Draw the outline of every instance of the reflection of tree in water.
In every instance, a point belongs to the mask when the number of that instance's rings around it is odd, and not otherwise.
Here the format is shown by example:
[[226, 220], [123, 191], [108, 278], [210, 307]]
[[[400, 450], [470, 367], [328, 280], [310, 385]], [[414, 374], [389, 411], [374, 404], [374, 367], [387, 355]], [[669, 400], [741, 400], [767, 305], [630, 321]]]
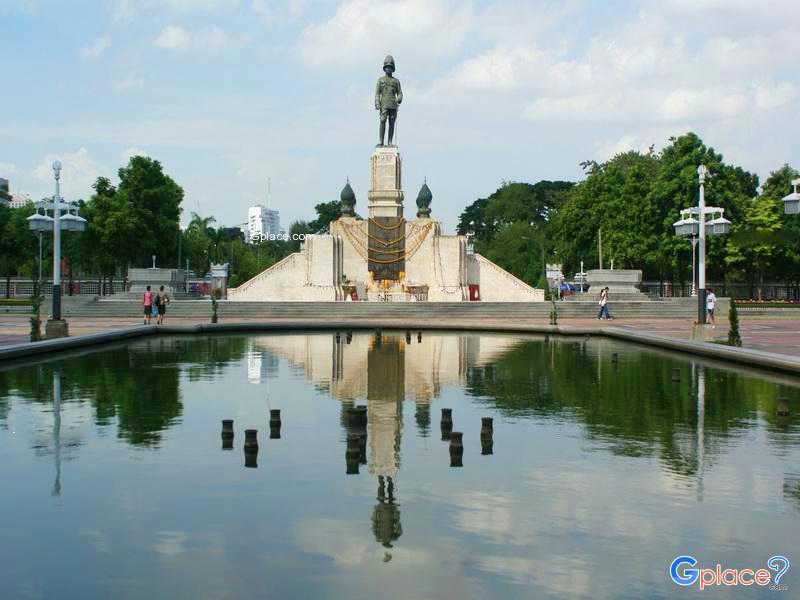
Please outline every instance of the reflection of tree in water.
[[237, 336], [210, 336], [203, 338], [197, 338], [173, 340], [178, 356], [178, 360], [190, 363], [188, 373], [190, 381], [215, 378], [221, 374], [226, 366], [234, 362], [239, 362], [248, 352], [250, 345], [250, 337], [245, 335]]
[[[389, 549], [393, 547], [392, 543], [400, 538], [402, 530], [399, 505], [395, 503], [394, 492], [394, 483], [392, 477], [379, 476], [377, 497], [378, 503], [373, 510], [372, 517], [372, 530], [377, 541], [385, 548]], [[392, 558], [391, 554], [387, 549], [383, 561], [388, 562]]]
[[118, 436], [134, 445], [157, 446], [161, 440], [161, 432], [177, 422], [182, 413], [180, 394], [181, 364], [189, 364], [190, 377], [200, 378], [219, 374], [225, 365], [241, 359], [247, 349], [247, 337], [239, 336], [227, 338], [217, 337], [186, 339], [157, 338], [89, 353], [66, 355], [63, 359], [19, 367], [0, 373], [0, 391], [4, 400], [13, 393], [27, 401], [39, 403], [52, 403], [52, 376], [54, 367], [62, 370], [62, 400], [65, 404], [69, 402], [89, 402], [95, 409], [95, 421], [98, 426], [107, 426], [116, 418], [118, 425]]
[[784, 473], [783, 491], [784, 497], [787, 501], [795, 504], [798, 509], [800, 509], [800, 473]]
[[[615, 453], [630, 456], [659, 454], [669, 470], [685, 475], [693, 475], [698, 468], [695, 435], [697, 424], [697, 379], [689, 364], [654, 353], [616, 347], [622, 358], [618, 364], [612, 363], [610, 351], [601, 353], [602, 343], [562, 341], [554, 342], [524, 342], [492, 363], [470, 368], [467, 373], [467, 392], [481, 402], [492, 405], [507, 416], [518, 417], [528, 416], [574, 420], [584, 425], [588, 439], [602, 442], [603, 447]], [[780, 387], [770, 380], [759, 379], [731, 370], [707, 369], [705, 381], [704, 454], [706, 462], [712, 462], [730, 440], [747, 433], [762, 418], [770, 429], [776, 420], [776, 401]], [[797, 399], [799, 395], [797, 388], [785, 388], [781, 393]], [[681, 368], [681, 381], [672, 383], [672, 368]], [[782, 436], [786, 443], [792, 443], [789, 436]]]
[[415, 419], [420, 437], [424, 438], [429, 437], [430, 425], [431, 420], [430, 411], [431, 413], [430, 404], [426, 401], [420, 401], [418, 400], [416, 404], [415, 413]]

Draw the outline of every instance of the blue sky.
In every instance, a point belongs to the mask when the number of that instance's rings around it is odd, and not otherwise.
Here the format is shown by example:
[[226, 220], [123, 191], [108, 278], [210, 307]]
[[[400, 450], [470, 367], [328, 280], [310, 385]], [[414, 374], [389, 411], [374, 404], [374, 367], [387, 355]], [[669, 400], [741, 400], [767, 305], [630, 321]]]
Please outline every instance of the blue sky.
[[282, 223], [312, 216], [315, 203], [335, 199], [349, 176], [358, 198], [357, 210], [366, 214], [370, 154], [377, 139], [377, 117], [371, 97], [385, 54], [394, 54], [405, 95], [398, 122], [398, 144], [403, 157], [408, 216], [414, 214], [413, 202], [425, 176], [433, 192], [433, 214], [451, 232], [464, 205], [495, 190], [502, 180], [580, 179], [583, 159], [603, 160], [622, 150], [664, 146], [669, 136], [693, 130], [729, 160], [763, 176], [785, 163], [800, 166], [800, 73], [796, 63], [800, 4], [794, 0], [663, 0], [658, 2], [383, 0], [0, 0], [0, 72], [6, 85], [0, 97], [0, 176], [36, 198], [52, 192], [50, 164], [56, 156], [64, 162], [63, 191], [67, 199], [88, 198], [97, 175], [112, 177], [133, 152], [156, 157], [185, 190], [184, 223], [193, 211], [214, 215], [222, 225], [245, 221], [247, 205], [265, 201], [267, 176], [272, 178], [272, 206], [281, 210]]

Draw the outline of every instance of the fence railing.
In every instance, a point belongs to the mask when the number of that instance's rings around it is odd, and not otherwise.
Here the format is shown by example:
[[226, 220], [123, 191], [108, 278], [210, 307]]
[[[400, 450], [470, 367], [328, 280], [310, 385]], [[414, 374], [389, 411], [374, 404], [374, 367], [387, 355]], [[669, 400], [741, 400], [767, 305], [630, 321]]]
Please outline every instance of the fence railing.
[[[121, 279], [115, 279], [111, 281], [106, 280], [102, 285], [98, 279], [76, 279], [71, 282], [67, 280], [62, 280], [62, 296], [98, 296], [118, 294], [127, 292], [125, 281]], [[21, 278], [11, 278], [10, 282], [4, 278], [0, 278], [0, 298], [29, 298], [33, 293], [33, 280]], [[204, 295], [209, 293], [211, 283], [203, 280], [188, 280], [187, 285], [187, 293], [194, 295]], [[42, 291], [45, 296], [52, 296], [52, 280], [43, 280], [42, 285]]]
[[[732, 297], [738, 300], [754, 300], [800, 302], [800, 285], [793, 283], [772, 282], [759, 285], [752, 285], [745, 283], [739, 283], [727, 284], [723, 282], [708, 282], [705, 287], [714, 289], [715, 294], [719, 297]], [[641, 290], [652, 297], [691, 297], [692, 289], [691, 283], [681, 283], [647, 281], [642, 283]]]

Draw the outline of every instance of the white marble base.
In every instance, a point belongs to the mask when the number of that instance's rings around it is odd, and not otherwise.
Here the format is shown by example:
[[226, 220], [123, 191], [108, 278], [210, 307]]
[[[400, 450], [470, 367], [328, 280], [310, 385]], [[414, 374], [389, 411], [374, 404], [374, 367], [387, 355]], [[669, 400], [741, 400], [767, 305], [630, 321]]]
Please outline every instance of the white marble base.
[[377, 147], [371, 157], [371, 185], [368, 195], [370, 217], [403, 217], [403, 205], [404, 195], [402, 189], [402, 159], [396, 147]]

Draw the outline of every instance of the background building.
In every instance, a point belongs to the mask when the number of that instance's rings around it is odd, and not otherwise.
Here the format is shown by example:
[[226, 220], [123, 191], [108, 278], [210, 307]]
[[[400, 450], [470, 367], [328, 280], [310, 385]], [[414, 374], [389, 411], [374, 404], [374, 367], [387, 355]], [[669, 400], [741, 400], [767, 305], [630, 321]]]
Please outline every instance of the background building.
[[34, 202], [32, 198], [28, 194], [20, 193], [11, 194], [10, 198], [9, 207], [12, 208], [22, 208]]
[[4, 178], [0, 178], [0, 204], [8, 206], [9, 204], [10, 197], [8, 193], [9, 187], [9, 181]]
[[248, 239], [253, 240], [260, 236], [277, 235], [281, 234], [279, 214], [279, 211], [267, 208], [262, 205], [257, 205], [249, 207], [248, 214]]

